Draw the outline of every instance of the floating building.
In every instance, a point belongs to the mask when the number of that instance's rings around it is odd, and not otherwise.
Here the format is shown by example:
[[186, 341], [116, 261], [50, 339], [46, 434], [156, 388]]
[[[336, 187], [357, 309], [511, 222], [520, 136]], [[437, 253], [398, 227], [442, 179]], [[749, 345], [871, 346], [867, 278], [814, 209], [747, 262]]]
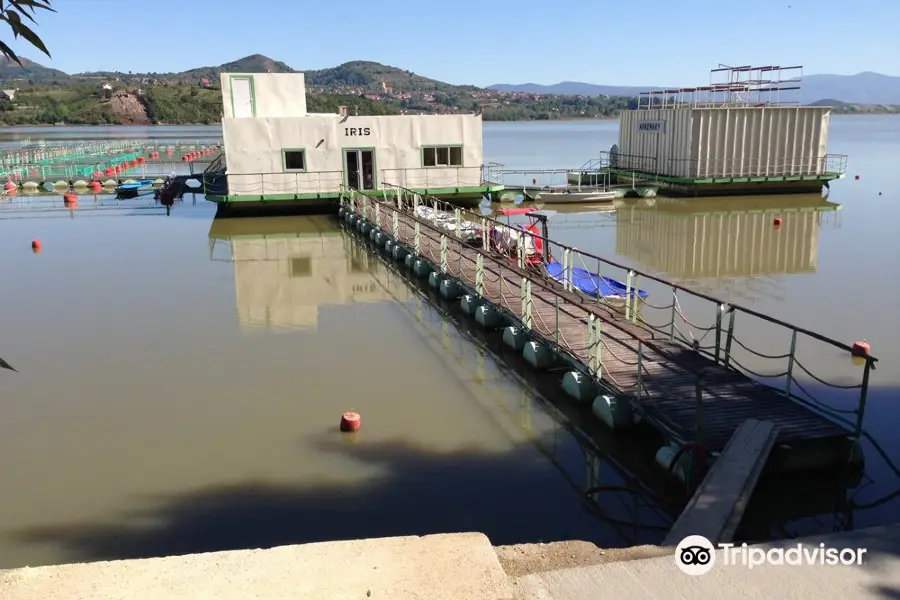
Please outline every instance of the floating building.
[[669, 193], [688, 196], [802, 193], [818, 192], [832, 180], [843, 178], [846, 171], [846, 156], [826, 152], [831, 107], [801, 105], [802, 67], [754, 66], [721, 67], [711, 71], [709, 86], [661, 90], [641, 93], [635, 108], [621, 112], [618, 143], [603, 157], [602, 165], [620, 181], [630, 182], [638, 180], [657, 183]]
[[475, 114], [360, 116], [352, 107], [342, 107], [334, 114], [307, 113], [305, 78], [302, 73], [282, 74], [229, 74], [221, 74], [224, 114], [222, 121], [225, 159], [211, 165], [204, 178], [205, 195], [210, 200], [221, 204], [289, 202], [308, 204], [336, 200], [345, 189], [365, 190], [379, 194], [393, 194], [397, 186], [462, 204], [477, 204], [486, 193], [502, 189], [483, 165], [481, 116]]

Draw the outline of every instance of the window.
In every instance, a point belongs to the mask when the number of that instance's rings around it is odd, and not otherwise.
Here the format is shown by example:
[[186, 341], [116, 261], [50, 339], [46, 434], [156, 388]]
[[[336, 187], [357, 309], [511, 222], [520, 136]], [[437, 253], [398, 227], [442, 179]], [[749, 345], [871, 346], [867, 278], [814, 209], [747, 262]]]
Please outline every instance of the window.
[[423, 167], [455, 167], [462, 166], [462, 146], [445, 146], [441, 147], [423, 147]]
[[305, 156], [305, 150], [283, 150], [283, 162], [285, 171], [306, 171]]
[[290, 270], [289, 273], [290, 277], [306, 277], [312, 275], [312, 262], [311, 257], [296, 257], [290, 259], [289, 265]]

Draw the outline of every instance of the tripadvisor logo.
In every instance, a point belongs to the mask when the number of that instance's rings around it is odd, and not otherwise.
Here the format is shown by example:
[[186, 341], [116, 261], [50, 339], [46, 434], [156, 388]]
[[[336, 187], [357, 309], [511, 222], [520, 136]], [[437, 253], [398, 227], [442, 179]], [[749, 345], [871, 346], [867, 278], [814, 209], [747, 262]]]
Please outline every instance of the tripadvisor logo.
[[702, 575], [712, 570], [718, 560], [723, 566], [743, 566], [749, 569], [766, 564], [777, 566], [821, 565], [825, 566], [842, 565], [862, 565], [867, 548], [840, 548], [826, 547], [824, 543], [813, 545], [799, 543], [789, 546], [774, 548], [751, 547], [746, 544], [737, 545], [728, 543], [715, 545], [703, 536], [693, 535], [685, 538], [676, 547], [675, 564], [684, 573], [694, 576]]

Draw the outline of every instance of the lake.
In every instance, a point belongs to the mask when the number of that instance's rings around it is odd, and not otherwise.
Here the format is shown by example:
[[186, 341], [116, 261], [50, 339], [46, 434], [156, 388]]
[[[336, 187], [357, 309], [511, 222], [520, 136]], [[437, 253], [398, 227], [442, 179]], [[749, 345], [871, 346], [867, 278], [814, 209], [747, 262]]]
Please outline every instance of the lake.
[[[326, 216], [214, 221], [215, 206], [189, 194], [170, 216], [140, 199], [134, 211], [39, 212], [54, 200], [22, 197], [0, 201], [0, 276], [5, 283], [0, 352], [19, 372], [0, 371], [0, 470], [4, 477], [4, 509], [0, 515], [0, 568], [277, 545], [333, 539], [483, 530], [495, 544], [584, 539], [605, 547], [659, 542], [677, 513], [653, 463], [654, 441], [640, 434], [612, 439], [572, 413], [554, 381], [534, 376], [495, 356], [493, 341], [431, 303]], [[651, 207], [607, 213], [586, 210], [561, 213], [550, 221], [550, 237], [636, 268], [656, 273], [846, 342], [867, 338], [880, 361], [871, 383], [864, 428], [900, 463], [900, 369], [900, 318], [894, 304], [900, 285], [893, 262], [900, 253], [898, 187], [890, 181], [892, 157], [900, 153], [900, 116], [835, 116], [831, 122], [829, 152], [850, 154], [848, 178], [833, 184], [827, 201], [841, 205], [842, 211], [786, 214], [775, 254], [756, 258], [753, 243], [723, 249], [724, 237], [698, 243], [683, 219]], [[867, 440], [865, 476], [849, 489], [774, 490], [752, 504], [741, 528], [748, 539], [819, 533], [900, 520], [900, 478]], [[485, 159], [519, 169], [576, 168], [616, 142], [617, 122], [485, 123]], [[218, 127], [51, 127], [0, 129], [0, 145], [25, 140], [124, 139], [209, 140], [221, 137]], [[362, 430], [350, 438], [337, 432], [341, 413], [348, 409], [362, 414]], [[771, 228], [734, 218], [701, 218], [704, 227]], [[822, 355], [814, 365], [826, 374], [848, 368], [844, 357]], [[772, 211], [798, 201], [789, 197], [754, 200]], [[718, 200], [709, 212], [738, 211], [741, 200]], [[581, 499], [585, 487], [608, 487], [592, 505]], [[29, 248], [34, 237], [44, 242], [41, 254]]]

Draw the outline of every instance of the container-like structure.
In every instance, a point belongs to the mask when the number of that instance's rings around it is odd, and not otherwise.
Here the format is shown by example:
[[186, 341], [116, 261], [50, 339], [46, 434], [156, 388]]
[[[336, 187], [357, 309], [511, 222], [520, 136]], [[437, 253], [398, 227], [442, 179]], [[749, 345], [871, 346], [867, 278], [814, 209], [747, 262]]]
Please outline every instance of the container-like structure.
[[307, 203], [338, 198], [344, 189], [355, 189], [390, 195], [398, 186], [450, 200], [479, 202], [485, 193], [502, 189], [483, 167], [482, 132], [481, 117], [474, 114], [357, 116], [353, 107], [341, 107], [336, 114], [307, 113], [305, 79], [303, 74], [222, 73], [221, 80], [224, 113], [222, 122], [225, 153], [223, 161], [210, 166], [204, 180], [204, 190], [208, 199], [218, 203], [292, 201]]
[[846, 171], [846, 156], [827, 154], [827, 142], [831, 107], [803, 106], [800, 102], [802, 67], [721, 67], [712, 71], [709, 86], [656, 91], [640, 94], [636, 108], [621, 113], [618, 144], [604, 157], [604, 164], [621, 180], [653, 180], [670, 189], [692, 195], [714, 194], [781, 193], [818, 191], [825, 182], [843, 177]]

